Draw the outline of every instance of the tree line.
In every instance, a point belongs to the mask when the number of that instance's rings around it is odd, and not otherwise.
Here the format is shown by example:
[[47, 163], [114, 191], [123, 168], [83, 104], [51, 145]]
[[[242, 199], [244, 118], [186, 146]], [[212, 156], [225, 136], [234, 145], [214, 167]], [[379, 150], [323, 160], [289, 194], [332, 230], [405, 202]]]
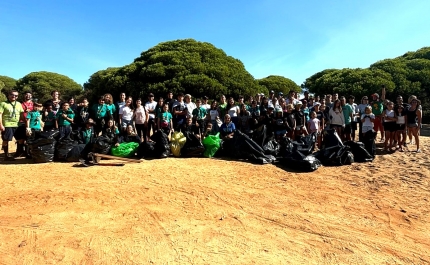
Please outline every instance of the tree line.
[[[396, 58], [378, 61], [367, 68], [326, 69], [311, 76], [300, 86], [290, 79], [285, 77], [272, 75], [261, 79], [255, 79], [246, 69], [241, 61], [228, 55], [222, 50], [207, 42], [200, 42], [190, 39], [163, 42], [143, 52], [131, 63], [122, 67], [112, 67], [98, 71], [90, 76], [88, 81], [82, 86], [66, 76], [60, 74], [44, 71], [31, 73], [17, 80], [6, 76], [0, 76], [0, 90], [4, 92], [15, 88], [18, 92], [30, 91], [42, 102], [50, 98], [51, 91], [58, 90], [64, 99], [71, 97], [80, 98], [85, 97], [94, 102], [99, 96], [108, 92], [117, 97], [122, 91], [135, 98], [139, 97], [145, 99], [147, 94], [151, 92], [158, 96], [163, 96], [170, 91], [174, 93], [185, 92], [197, 97], [205, 96], [214, 99], [224, 95], [236, 97], [240, 95], [254, 95], [258, 93], [268, 94], [270, 90], [286, 93], [292, 90], [297, 92], [304, 90], [320, 95], [337, 93], [341, 95], [368, 96], [379, 91], [381, 86], [385, 85], [388, 99], [394, 99], [398, 94], [406, 98], [411, 95], [415, 95], [421, 100], [423, 107], [423, 117], [425, 122], [430, 122], [430, 47], [425, 47], [413, 52], [409, 52]], [[0, 100], [5, 100], [4, 94], [0, 92]]]

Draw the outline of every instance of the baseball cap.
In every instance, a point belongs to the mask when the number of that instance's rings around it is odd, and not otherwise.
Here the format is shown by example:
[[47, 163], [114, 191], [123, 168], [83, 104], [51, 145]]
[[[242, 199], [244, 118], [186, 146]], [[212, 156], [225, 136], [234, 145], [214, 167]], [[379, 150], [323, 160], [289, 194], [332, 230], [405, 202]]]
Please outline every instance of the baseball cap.
[[274, 94], [275, 93], [272, 89], [270, 92], [270, 94]]
[[375, 97], [379, 98], [379, 94], [375, 93], [371, 95], [374, 97]]

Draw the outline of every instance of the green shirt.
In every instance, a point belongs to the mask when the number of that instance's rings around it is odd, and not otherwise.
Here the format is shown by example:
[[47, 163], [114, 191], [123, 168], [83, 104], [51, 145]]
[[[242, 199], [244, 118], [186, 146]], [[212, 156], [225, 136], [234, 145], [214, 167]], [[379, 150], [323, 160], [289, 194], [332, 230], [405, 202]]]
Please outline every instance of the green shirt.
[[40, 122], [42, 117], [39, 111], [32, 111], [27, 113], [27, 120], [29, 120], [30, 121], [29, 126], [29, 128], [37, 130], [41, 130], [41, 122]]
[[84, 141], [85, 144], [88, 144], [91, 140], [91, 139], [93, 132], [92, 128], [87, 129], [83, 130], [82, 129], [82, 134]]
[[198, 120], [203, 120], [205, 118], [206, 114], [206, 109], [202, 107], [199, 107], [195, 109], [192, 111], [193, 119], [194, 117]]
[[24, 111], [22, 107], [22, 104], [17, 101], [13, 103], [9, 102], [11, 101], [7, 101], [5, 102], [1, 102], [0, 105], [0, 114], [2, 114], [2, 123], [4, 127], [18, 127], [19, 119], [20, 121], [20, 116]]
[[92, 111], [95, 119], [102, 119], [106, 117], [108, 109], [106, 104], [101, 104], [103, 105], [98, 104], [94, 104], [92, 107]]
[[56, 115], [56, 119], [58, 120], [58, 126], [70, 126], [71, 124], [71, 122], [65, 119], [62, 115], [63, 113], [67, 114], [67, 117], [71, 119], [73, 119], [75, 115], [73, 111], [70, 109], [66, 111], [63, 110], [59, 110]]
[[351, 105], [347, 104], [346, 105], [342, 107], [342, 111], [344, 115], [345, 124], [347, 124], [345, 125], [351, 124], [351, 116], [354, 112], [354, 111]]
[[172, 116], [170, 112], [163, 112], [165, 113], [161, 113], [159, 117], [161, 120], [162, 121], [166, 121], [167, 123], [171, 123], [170, 122], [172, 118]]
[[56, 119], [56, 115], [55, 112], [51, 111], [53, 112], [48, 112], [48, 115], [44, 117], [44, 120], [45, 126], [52, 126], [56, 125], [54, 123]]
[[372, 112], [375, 116], [382, 115], [383, 111], [383, 101], [374, 101], [371, 103], [372, 111]]
[[116, 108], [115, 104], [106, 104], [106, 110], [107, 108], [106, 112], [108, 112], [112, 115], [116, 112]]
[[224, 117], [226, 113], [226, 109], [227, 103], [223, 103], [225, 104], [219, 104], [219, 106], [218, 106], [221, 119], [224, 119]]

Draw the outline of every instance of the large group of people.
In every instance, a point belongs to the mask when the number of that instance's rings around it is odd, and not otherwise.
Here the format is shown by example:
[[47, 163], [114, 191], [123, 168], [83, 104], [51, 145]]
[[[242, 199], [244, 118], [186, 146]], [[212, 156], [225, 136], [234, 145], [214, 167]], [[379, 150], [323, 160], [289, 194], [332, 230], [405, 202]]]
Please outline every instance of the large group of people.
[[[362, 97], [360, 103], [356, 105], [354, 96], [340, 96], [336, 93], [329, 95], [314, 95], [304, 92], [304, 98], [299, 99], [297, 92], [291, 91], [286, 95], [271, 90], [268, 96], [260, 93], [254, 96], [240, 96], [236, 99], [222, 95], [219, 100], [210, 100], [206, 96], [194, 100], [190, 94], [179, 93], [176, 97], [170, 91], [165, 98], [160, 97], [156, 100], [153, 93], [149, 93], [147, 99], [134, 99], [122, 92], [117, 102], [109, 92], [99, 97], [97, 102], [92, 104], [85, 98], [78, 102], [73, 98], [63, 101], [59, 92], [54, 90], [51, 94], [51, 99], [43, 103], [33, 101], [31, 92], [25, 92], [21, 102], [18, 101], [19, 93], [15, 90], [10, 91], [5, 102], [0, 102], [0, 127], [2, 138], [2, 148], [5, 154], [5, 160], [10, 161], [29, 154], [25, 144], [27, 139], [39, 131], [59, 130], [60, 138], [68, 137], [72, 132], [79, 134], [86, 144], [99, 135], [109, 135], [116, 139], [116, 145], [123, 141], [145, 142], [151, 140], [150, 136], [159, 129], [168, 135], [175, 131], [191, 132], [199, 139], [218, 134], [220, 138], [226, 141], [232, 138], [237, 130], [250, 134], [265, 124], [267, 133], [279, 141], [284, 137], [294, 138], [313, 133], [317, 134], [317, 146], [321, 147], [323, 139], [323, 130], [327, 128], [334, 129], [342, 140], [359, 140], [368, 132], [373, 130], [380, 133], [380, 141], [384, 143], [385, 152], [404, 151], [408, 144], [416, 143], [416, 151], [420, 152], [419, 132], [421, 127], [422, 111], [419, 100], [414, 96], [410, 96], [407, 102], [403, 102], [403, 97], [398, 95], [395, 102], [385, 99], [385, 87], [382, 86], [381, 97], [377, 92], [371, 95], [371, 102], [367, 96]], [[9, 152], [9, 143], [14, 137], [17, 142], [17, 148], [13, 157]]]

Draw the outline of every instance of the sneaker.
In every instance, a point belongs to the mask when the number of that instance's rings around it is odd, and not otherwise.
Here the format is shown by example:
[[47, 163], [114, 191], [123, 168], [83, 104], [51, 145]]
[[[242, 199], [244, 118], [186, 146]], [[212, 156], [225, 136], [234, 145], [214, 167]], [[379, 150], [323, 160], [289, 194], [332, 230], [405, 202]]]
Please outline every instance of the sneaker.
[[17, 150], [14, 155], [13, 157], [16, 158], [18, 158], [24, 155], [24, 151], [22, 150]]
[[418, 153], [421, 153], [421, 150], [419, 149], [418, 148], [416, 152]]

